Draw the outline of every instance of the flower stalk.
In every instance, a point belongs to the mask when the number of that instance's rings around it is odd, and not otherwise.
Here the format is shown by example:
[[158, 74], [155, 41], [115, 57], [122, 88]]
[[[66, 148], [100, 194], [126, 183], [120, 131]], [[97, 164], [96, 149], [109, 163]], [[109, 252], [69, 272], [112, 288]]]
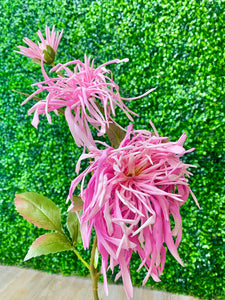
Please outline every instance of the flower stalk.
[[81, 261], [88, 269], [90, 271], [91, 270], [90, 266], [82, 257], [75, 248], [74, 250], [73, 248], [73, 250], [76, 255]]
[[91, 254], [90, 267], [90, 271], [92, 282], [92, 288], [94, 299], [95, 300], [99, 300], [98, 293], [98, 287], [99, 273], [97, 269], [97, 266], [96, 268], [94, 263], [95, 257], [95, 253], [97, 246], [97, 235], [95, 235], [95, 236], [92, 248]]

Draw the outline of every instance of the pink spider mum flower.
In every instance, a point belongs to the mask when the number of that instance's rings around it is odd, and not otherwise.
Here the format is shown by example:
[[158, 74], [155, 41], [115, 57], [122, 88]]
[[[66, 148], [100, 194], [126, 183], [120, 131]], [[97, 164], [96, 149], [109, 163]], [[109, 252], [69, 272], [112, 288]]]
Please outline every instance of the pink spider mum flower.
[[[98, 135], [105, 135], [106, 129], [111, 121], [111, 115], [115, 117], [115, 105], [119, 106], [131, 121], [133, 120], [129, 113], [136, 114], [130, 111], [127, 106], [123, 103], [123, 100], [132, 100], [140, 98], [150, 93], [153, 89], [141, 96], [134, 98], [122, 98], [119, 93], [119, 86], [113, 80], [111, 71], [107, 70], [104, 66], [114, 63], [126, 62], [128, 59], [120, 60], [116, 59], [103, 64], [94, 69], [94, 60], [91, 60], [85, 56], [85, 61], [84, 63], [79, 60], [69, 62], [63, 65], [59, 64], [52, 69], [52, 71], [63, 72], [63, 75], [60, 75], [56, 78], [49, 78], [42, 65], [42, 70], [45, 81], [38, 83], [32, 85], [40, 88], [27, 98], [22, 104], [24, 104], [34, 96], [44, 91], [48, 92], [46, 99], [42, 100], [37, 103], [29, 110], [29, 114], [35, 112], [32, 124], [37, 128], [40, 114], [46, 115], [50, 124], [51, 118], [49, 112], [53, 111], [57, 113], [57, 109], [65, 107], [65, 116], [74, 139], [78, 146], [86, 146], [95, 145], [89, 125], [90, 124], [98, 130]], [[68, 66], [74, 66], [73, 71], [69, 70]]]
[[23, 46], [19, 46], [17, 47], [21, 50], [19, 51], [14, 51], [16, 52], [31, 58], [33, 60], [37, 63], [41, 63], [42, 58], [45, 64], [52, 64], [54, 61], [58, 46], [59, 43], [63, 33], [63, 29], [60, 34], [55, 32], [55, 26], [53, 26], [52, 30], [50, 33], [50, 29], [47, 25], [46, 28], [46, 38], [45, 40], [40, 30], [38, 30], [37, 34], [41, 41], [42, 42], [38, 42], [38, 45], [26, 37], [22, 41], [27, 44], [29, 48]]
[[[88, 168], [84, 171], [72, 182], [68, 199], [72, 200], [73, 192], [81, 181], [81, 191], [80, 196], [84, 203], [82, 216], [78, 215], [80, 220], [83, 243], [85, 248], [89, 247], [91, 232], [94, 226], [97, 237], [99, 251], [102, 257], [101, 271], [103, 275], [105, 290], [108, 294], [106, 272], [108, 267], [113, 271], [115, 266], [119, 264], [120, 270], [116, 277], [116, 281], [121, 275], [128, 300], [133, 297], [133, 289], [130, 276], [129, 267], [133, 251], [138, 253], [142, 261], [139, 268], [144, 267], [148, 270], [142, 285], [144, 285], [150, 276], [156, 281], [160, 281], [158, 276], [162, 274], [166, 258], [165, 243], [171, 253], [178, 262], [183, 265], [177, 251], [178, 246], [181, 240], [182, 230], [182, 222], [179, 209], [186, 201], [190, 192], [197, 203], [196, 199], [189, 187], [187, 178], [192, 174], [186, 170], [194, 165], [184, 164], [180, 159], [182, 155], [193, 150], [184, 151], [183, 145], [187, 134], [183, 134], [177, 142], [169, 142], [166, 137], [159, 137], [157, 132], [153, 133], [143, 130], [135, 131], [129, 126], [125, 137], [118, 149], [110, 147], [104, 150], [93, 149], [89, 154], [83, 154], [77, 166], [77, 173], [79, 169], [80, 161], [85, 158], [93, 159]], [[85, 177], [92, 172], [93, 174], [85, 189]], [[175, 226], [171, 230], [170, 215], [174, 218]], [[73, 211], [73, 203], [69, 209]]]

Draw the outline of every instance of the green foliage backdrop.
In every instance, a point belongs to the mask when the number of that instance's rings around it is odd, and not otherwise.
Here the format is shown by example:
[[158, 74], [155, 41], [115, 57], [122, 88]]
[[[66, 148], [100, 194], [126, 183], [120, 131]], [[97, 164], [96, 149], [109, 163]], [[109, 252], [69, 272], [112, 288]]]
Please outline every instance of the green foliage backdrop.
[[[198, 210], [192, 198], [182, 207], [183, 227], [183, 239], [179, 248], [179, 253], [185, 264], [183, 269], [169, 254], [160, 284], [149, 279], [150, 287], [177, 293], [189, 294], [206, 299], [224, 299], [224, 226], [225, 222], [222, 207], [225, 201], [224, 188], [224, 120], [224, 67], [225, 63], [224, 48], [225, 21], [224, 16], [224, 0], [191, 0], [187, 1], [147, 0], [77, 0], [21, 1], [3, 0], [0, 4], [0, 123], [1, 127], [0, 144], [1, 153], [0, 160], [0, 215], [1, 219], [0, 236], [0, 263], [35, 268], [50, 272], [85, 276], [87, 272], [73, 254], [65, 253], [36, 258], [24, 263], [22, 262], [31, 243], [43, 231], [24, 221], [16, 212], [13, 201], [15, 193], [30, 191], [42, 193], [59, 205], [63, 212], [65, 220], [67, 207], [65, 201], [71, 181], [75, 176], [75, 164], [82, 151], [75, 146], [63, 117], [53, 117], [53, 125], [48, 124], [46, 118], [41, 119], [38, 131], [31, 124], [32, 117], [26, 114], [32, 103], [20, 106], [24, 96], [11, 92], [12, 88], [30, 94], [34, 89], [29, 85], [42, 79], [39, 66], [34, 64], [27, 58], [13, 52], [25, 36], [37, 41], [36, 33], [39, 28], [43, 31], [46, 24], [65, 30], [58, 52], [57, 61], [64, 62], [75, 59], [83, 59], [85, 53], [95, 58], [96, 65], [115, 58], [129, 58], [130, 62], [110, 67], [114, 74], [114, 79], [121, 87], [121, 95], [129, 97], [136, 96], [155, 86], [157, 90], [142, 100], [129, 103], [129, 108], [140, 112], [140, 117], [135, 119], [136, 128], [150, 128], [148, 121], [152, 120], [160, 134], [175, 140], [185, 131], [188, 135], [186, 148], [196, 147], [196, 151], [185, 156], [187, 161], [199, 167], [193, 171], [194, 175], [190, 182], [202, 209]], [[136, 272], [139, 262], [134, 254], [131, 271], [134, 284], [139, 285], [144, 277], [144, 271]], [[129, 123], [124, 116], [119, 114], [118, 121], [125, 126]], [[88, 257], [90, 253], [79, 250]]]

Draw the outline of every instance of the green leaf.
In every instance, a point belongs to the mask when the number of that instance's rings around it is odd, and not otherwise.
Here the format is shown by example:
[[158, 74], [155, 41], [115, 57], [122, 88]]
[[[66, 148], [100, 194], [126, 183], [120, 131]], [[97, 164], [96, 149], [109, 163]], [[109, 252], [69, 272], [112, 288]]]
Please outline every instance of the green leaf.
[[67, 218], [67, 227], [71, 236], [73, 244], [74, 246], [77, 243], [78, 239], [79, 237], [80, 239], [80, 234], [79, 221], [77, 217], [76, 212], [69, 211]]
[[78, 211], [83, 209], [83, 202], [81, 198], [82, 197], [77, 196], [73, 196], [73, 207], [71, 211], [74, 212]]
[[[111, 142], [112, 147], [117, 148], [119, 148], [118, 147], [125, 136], [125, 132], [119, 127], [113, 119], [110, 119], [111, 123], [110, 123], [108, 128], [106, 125], [106, 133], [108, 137], [110, 142]], [[96, 101], [95, 104], [102, 113], [104, 114], [104, 110], [102, 106]]]
[[37, 256], [44, 255], [46, 255], [52, 253], [60, 252], [73, 249], [73, 247], [70, 243], [66, 236], [63, 234], [55, 232], [50, 232], [52, 233], [47, 233], [43, 235], [42, 235], [35, 240], [29, 249], [29, 250], [24, 260], [25, 261]]
[[106, 128], [106, 132], [111, 143], [112, 147], [117, 148], [119, 148], [118, 147], [125, 136], [125, 132], [115, 123], [114, 122], [109, 124], [109, 127]]
[[16, 208], [20, 215], [24, 217], [28, 221], [41, 228], [52, 230], [56, 230], [62, 232], [61, 218], [60, 213], [60, 209], [51, 200], [44, 196], [37, 193], [31, 192], [26, 192], [21, 194], [17, 194], [15, 198], [15, 204]]
[[99, 252], [97, 246], [95, 250], [94, 263], [94, 268], [97, 269], [99, 257]]

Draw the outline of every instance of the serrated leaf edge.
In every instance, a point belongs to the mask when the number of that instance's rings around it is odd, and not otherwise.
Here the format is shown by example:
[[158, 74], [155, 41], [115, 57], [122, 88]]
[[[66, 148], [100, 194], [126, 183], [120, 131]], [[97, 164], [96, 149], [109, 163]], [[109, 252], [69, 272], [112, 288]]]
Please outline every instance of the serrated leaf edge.
[[[45, 197], [54, 204], [59, 211], [60, 219], [60, 226], [61, 226], [59, 230], [58, 226], [55, 226], [55, 223], [48, 217], [49, 216], [44, 213], [44, 212], [39, 209], [43, 214], [44, 215], [46, 216], [49, 221], [50, 219], [50, 223], [52, 223], [55, 229], [56, 230], [63, 233], [62, 229], [61, 218], [61, 214], [60, 210], [53, 201], [48, 198], [48, 197], [41, 195], [41, 196]], [[16, 197], [22, 194], [17, 194], [15, 196], [15, 204], [16, 209], [21, 216], [29, 222], [35, 225], [40, 228], [48, 229], [49, 230], [53, 230], [42, 226], [38, 226], [40, 225], [36, 223], [32, 221], [31, 221], [17, 209], [17, 205], [16, 204], [18, 203], [17, 199], [19, 199]], [[33, 206], [34, 205], [37, 209], [38, 207], [35, 203], [35, 202], [33, 203], [32, 201]], [[41, 194], [35, 193], [36, 194], [40, 195]], [[27, 193], [29, 193], [28, 191]], [[21, 193], [23, 194], [25, 193]]]
[[[51, 252], [50, 252], [47, 254], [43, 254], [32, 256], [30, 256], [30, 253], [32, 246], [36, 246], [36, 244], [38, 241], [39, 240], [43, 238], [43, 237], [52, 233], [55, 233], [53, 232], [49, 232], [51, 233], [46, 233], [40, 236], [33, 242], [29, 248], [29, 249], [24, 259], [24, 261], [26, 261], [32, 258], [37, 257], [43, 255], [47, 255], [52, 253], [52, 254], [65, 251], [73, 250], [73, 247], [70, 242], [66, 235], [61, 233], [56, 233], [63, 236], [68, 241], [68, 245], [72, 246], [71, 247], [69, 250], [69, 248], [61, 251]], [[50, 242], [49, 246], [51, 244]]]

